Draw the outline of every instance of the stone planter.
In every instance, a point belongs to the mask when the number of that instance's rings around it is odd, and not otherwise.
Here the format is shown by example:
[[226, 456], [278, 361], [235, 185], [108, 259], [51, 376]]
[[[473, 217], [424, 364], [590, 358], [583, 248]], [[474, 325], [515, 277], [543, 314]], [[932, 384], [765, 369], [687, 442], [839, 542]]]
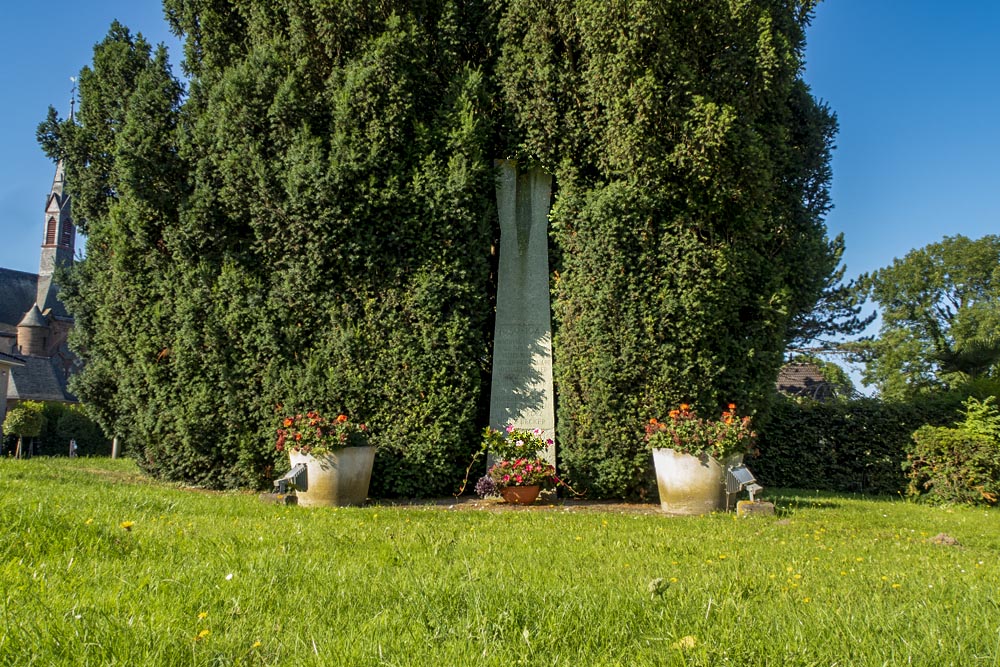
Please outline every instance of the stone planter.
[[540, 491], [540, 486], [536, 485], [530, 486], [510, 486], [502, 488], [500, 492], [505, 501], [512, 504], [531, 504], [538, 498]]
[[665, 513], [680, 515], [698, 515], [727, 510], [726, 501], [726, 468], [742, 463], [742, 454], [733, 455], [721, 463], [708, 455], [696, 456], [677, 452], [673, 449], [659, 448], [653, 450], [653, 456], [661, 507]]
[[317, 457], [289, 450], [291, 466], [304, 462], [307, 467], [307, 489], [303, 491], [296, 491], [297, 504], [305, 507], [363, 505], [367, 498], [376, 447], [367, 446], [363, 447], [345, 447]]

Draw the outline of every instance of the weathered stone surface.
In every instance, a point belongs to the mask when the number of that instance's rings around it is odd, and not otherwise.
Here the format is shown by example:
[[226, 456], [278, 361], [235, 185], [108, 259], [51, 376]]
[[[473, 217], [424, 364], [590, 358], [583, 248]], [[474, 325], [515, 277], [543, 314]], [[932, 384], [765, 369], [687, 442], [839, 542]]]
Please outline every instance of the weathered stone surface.
[[[509, 425], [530, 430], [541, 429], [545, 438], [555, 440], [550, 306], [549, 292], [548, 237], [547, 233], [552, 177], [537, 168], [519, 172], [514, 161], [499, 161], [496, 193], [501, 232], [490, 414], [490, 425], [497, 430]], [[549, 462], [555, 463], [555, 446], [546, 451]]]
[[737, 515], [742, 517], [751, 516], [773, 516], [775, 513], [775, 507], [773, 503], [766, 501], [754, 500], [756, 501], [742, 500], [737, 502]]
[[259, 499], [263, 502], [270, 504], [287, 505], [297, 505], [297, 499], [295, 495], [274, 493], [259, 493]]

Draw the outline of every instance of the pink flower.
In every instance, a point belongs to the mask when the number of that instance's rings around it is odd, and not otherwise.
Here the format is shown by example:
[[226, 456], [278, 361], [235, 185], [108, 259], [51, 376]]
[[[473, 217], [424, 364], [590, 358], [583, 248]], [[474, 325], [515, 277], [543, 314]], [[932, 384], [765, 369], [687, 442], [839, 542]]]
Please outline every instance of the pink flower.
[[524, 445], [524, 441], [522, 440], [517, 440], [514, 444], [518, 447], [523, 447]]
[[508, 433], [512, 433], [514, 430], [514, 426], [513, 424], [509, 424], [506, 428], [506, 432]]
[[542, 431], [540, 428], [536, 428], [533, 430], [533, 434], [537, 436], [541, 436], [542, 435]]

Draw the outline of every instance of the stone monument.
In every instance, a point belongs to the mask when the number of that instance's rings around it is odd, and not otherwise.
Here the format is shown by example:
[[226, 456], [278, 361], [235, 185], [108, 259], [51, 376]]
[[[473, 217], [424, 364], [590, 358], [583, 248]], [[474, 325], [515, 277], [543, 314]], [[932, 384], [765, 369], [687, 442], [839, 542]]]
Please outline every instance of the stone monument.
[[[520, 171], [515, 161], [504, 160], [497, 163], [498, 173], [496, 190], [500, 228], [499, 264], [490, 412], [490, 426], [501, 431], [509, 424], [528, 430], [542, 429], [544, 439], [555, 439], [554, 398], [552, 372], [552, 354], [547, 227], [551, 193], [552, 177], [536, 167]], [[550, 447], [546, 454], [550, 463], [555, 463], [555, 447]]]

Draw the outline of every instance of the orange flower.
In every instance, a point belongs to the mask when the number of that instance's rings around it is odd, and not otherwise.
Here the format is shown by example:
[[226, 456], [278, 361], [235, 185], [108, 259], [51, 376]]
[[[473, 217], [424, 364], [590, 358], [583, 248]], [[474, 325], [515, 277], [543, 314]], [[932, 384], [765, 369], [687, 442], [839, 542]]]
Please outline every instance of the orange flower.
[[290, 418], [286, 418], [283, 422], [284, 427], [289, 427], [293, 425], [293, 420]]
[[676, 419], [679, 415], [679, 411], [675, 409], [669, 412], [669, 416], [673, 419]]
[[336, 418], [337, 423], [343, 423], [347, 421], [348, 419], [346, 415], [342, 414], [341, 414]]
[[680, 410], [685, 412], [690, 410], [690, 405], [685, 403], [680, 404]]
[[658, 422], [656, 418], [651, 418], [649, 421], [650, 424], [657, 424]]
[[728, 409], [732, 411], [734, 411], [736, 408], [736, 404], [734, 403], [729, 403], [728, 405]]

